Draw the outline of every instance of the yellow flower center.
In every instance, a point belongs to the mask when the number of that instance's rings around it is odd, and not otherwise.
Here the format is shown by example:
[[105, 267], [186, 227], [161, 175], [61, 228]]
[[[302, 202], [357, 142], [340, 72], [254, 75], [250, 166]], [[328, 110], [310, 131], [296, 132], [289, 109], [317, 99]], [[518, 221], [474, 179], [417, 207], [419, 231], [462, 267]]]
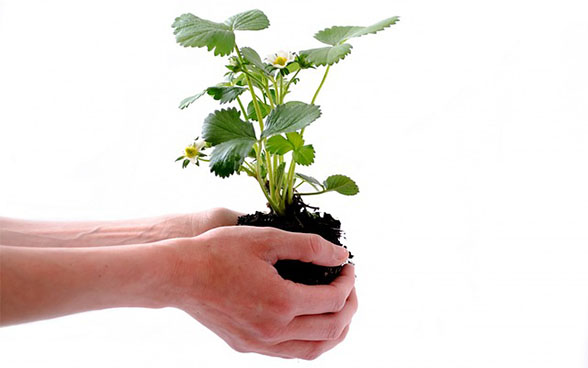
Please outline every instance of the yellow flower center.
[[284, 66], [286, 64], [287, 60], [286, 58], [279, 56], [275, 59], [274, 64], [278, 64]]
[[198, 150], [197, 148], [192, 146], [189, 146], [185, 148], [185, 156], [192, 159], [193, 158], [195, 158], [198, 154]]

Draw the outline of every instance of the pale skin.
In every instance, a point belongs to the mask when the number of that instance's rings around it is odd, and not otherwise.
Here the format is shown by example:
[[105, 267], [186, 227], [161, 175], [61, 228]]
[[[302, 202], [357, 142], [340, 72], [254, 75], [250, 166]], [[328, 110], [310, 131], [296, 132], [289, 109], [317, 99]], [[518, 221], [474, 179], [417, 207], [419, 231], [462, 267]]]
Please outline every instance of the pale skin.
[[238, 352], [252, 352], [286, 358], [314, 359], [335, 346], [345, 338], [352, 318], [357, 309], [354, 266], [346, 264], [340, 276], [329, 285], [307, 286], [282, 279], [272, 265], [279, 259], [293, 259], [334, 267], [346, 261], [349, 252], [315, 235], [285, 232], [278, 229], [234, 226], [238, 213], [224, 209], [216, 209], [195, 214], [159, 217], [139, 220], [104, 222], [37, 222], [0, 218], [0, 326], [57, 317], [85, 311], [117, 307], [180, 308], [219, 336]]

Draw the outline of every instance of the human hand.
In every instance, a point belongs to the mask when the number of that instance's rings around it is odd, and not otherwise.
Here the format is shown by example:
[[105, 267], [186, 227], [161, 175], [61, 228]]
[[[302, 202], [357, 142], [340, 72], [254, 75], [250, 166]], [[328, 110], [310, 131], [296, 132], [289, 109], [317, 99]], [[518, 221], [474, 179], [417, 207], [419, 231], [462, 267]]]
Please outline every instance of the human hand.
[[199, 212], [182, 215], [178, 215], [178, 219], [177, 226], [183, 227], [183, 231], [185, 232], [185, 237], [194, 237], [217, 227], [229, 226], [233, 226], [237, 225], [237, 221], [239, 216], [243, 215], [243, 213], [237, 212], [226, 208], [218, 207]]
[[306, 286], [281, 278], [273, 266], [279, 259], [294, 259], [326, 266], [338, 266], [346, 261], [348, 253], [345, 249], [328, 242], [318, 235], [286, 232], [279, 229], [236, 226], [232, 227], [218, 227], [192, 239], [177, 239], [171, 244], [176, 254], [173, 301], [176, 307], [184, 310], [227, 342], [231, 347], [240, 352], [253, 352], [286, 358], [314, 359], [338, 344], [345, 338], [352, 318], [358, 306], [354, 285], [354, 266], [345, 265], [339, 277], [329, 285]]

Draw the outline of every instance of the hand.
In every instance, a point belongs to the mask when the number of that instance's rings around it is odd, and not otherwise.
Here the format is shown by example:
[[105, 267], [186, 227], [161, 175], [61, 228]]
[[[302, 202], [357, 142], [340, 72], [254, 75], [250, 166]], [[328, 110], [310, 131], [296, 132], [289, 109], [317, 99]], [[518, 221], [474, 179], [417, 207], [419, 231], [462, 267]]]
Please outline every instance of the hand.
[[176, 226], [179, 232], [183, 233], [184, 237], [195, 237], [211, 229], [218, 227], [238, 225], [237, 224], [238, 217], [244, 214], [228, 209], [218, 207], [196, 213], [181, 215], [176, 216]]
[[313, 359], [340, 343], [345, 337], [358, 304], [354, 286], [354, 266], [346, 265], [337, 279], [329, 285], [308, 286], [282, 279], [273, 266], [278, 259], [294, 259], [326, 266], [335, 266], [346, 262], [349, 253], [343, 248], [335, 245], [314, 234], [291, 233], [269, 227], [263, 228], [237, 226], [216, 228], [192, 239], [179, 239], [173, 243], [177, 256], [176, 272], [173, 282], [177, 287], [174, 299], [176, 306], [184, 310], [222, 338], [234, 349], [241, 352], [253, 352], [287, 358]]
[[172, 238], [197, 236], [215, 227], [236, 225], [239, 213], [225, 208], [216, 208], [192, 214], [167, 215], [149, 218], [109, 221], [86, 221], [64, 222], [20, 220], [0, 217], [0, 237], [2, 245], [36, 247], [91, 247], [150, 243]]

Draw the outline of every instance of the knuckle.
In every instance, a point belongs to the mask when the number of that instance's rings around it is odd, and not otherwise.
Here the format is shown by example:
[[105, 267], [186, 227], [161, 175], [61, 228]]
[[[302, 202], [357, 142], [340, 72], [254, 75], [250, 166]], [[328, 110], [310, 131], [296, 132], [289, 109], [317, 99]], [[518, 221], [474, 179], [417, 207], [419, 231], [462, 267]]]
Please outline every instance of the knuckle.
[[272, 315], [279, 317], [290, 316], [293, 312], [293, 305], [288, 298], [284, 296], [280, 296], [271, 300], [268, 305], [269, 311]]
[[325, 338], [328, 340], [335, 340], [339, 338], [341, 336], [343, 329], [339, 322], [333, 322], [328, 325], [325, 332]]
[[228, 209], [221, 207], [216, 207], [209, 210], [209, 218], [221, 222], [223, 222], [231, 217], [231, 211]]
[[240, 345], [231, 345], [231, 348], [237, 352], [242, 353], [246, 353], [250, 351], [244, 347]]
[[255, 238], [258, 242], [260, 244], [267, 247], [271, 247], [271, 243], [276, 240], [279, 230], [275, 228], [271, 227], [256, 227], [252, 229], [255, 233]]
[[256, 324], [254, 327], [256, 334], [258, 340], [264, 342], [270, 342], [275, 340], [279, 337], [280, 333], [280, 328], [273, 323], [270, 323], [266, 321]]
[[339, 312], [342, 311], [346, 304], [346, 297], [342, 292], [338, 297], [334, 299], [333, 304], [333, 308], [335, 312]]
[[321, 251], [322, 239], [320, 235], [314, 234], [309, 234], [308, 238], [307, 238], [309, 250], [313, 255], [317, 255], [321, 253]]
[[309, 360], [309, 361], [317, 359], [322, 353], [318, 346], [313, 344], [301, 354], [300, 358], [305, 360]]

